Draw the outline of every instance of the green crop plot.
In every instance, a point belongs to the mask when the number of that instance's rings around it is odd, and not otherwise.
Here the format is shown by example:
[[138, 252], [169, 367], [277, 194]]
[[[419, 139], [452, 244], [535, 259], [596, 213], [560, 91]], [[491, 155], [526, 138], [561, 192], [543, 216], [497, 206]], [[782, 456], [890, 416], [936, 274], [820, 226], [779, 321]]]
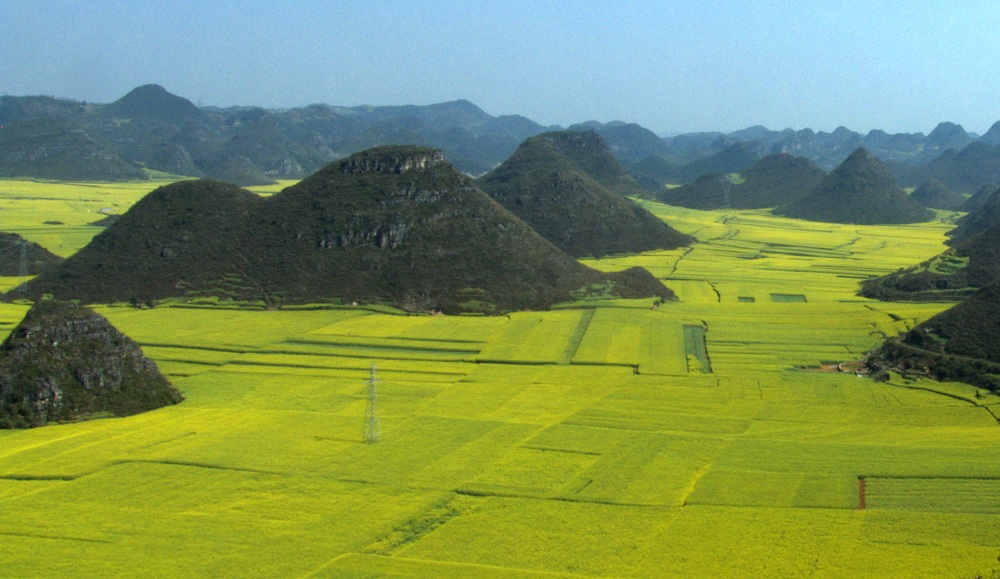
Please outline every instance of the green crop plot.
[[[405, 316], [356, 308], [268, 311], [103, 306], [97, 309], [144, 348], [184, 394], [185, 402], [147, 414], [0, 433], [0, 574], [12, 576], [146, 576], [403, 577], [759, 576], [764, 577], [988, 577], [1000, 573], [1000, 397], [969, 386], [893, 378], [884, 384], [826, 368], [858, 359], [875, 344], [937, 314], [949, 304], [878, 303], [855, 296], [859, 280], [923, 262], [941, 252], [947, 224], [941, 222], [897, 227], [862, 227], [779, 219], [764, 211], [702, 212], [643, 202], [653, 212], [701, 241], [689, 248], [587, 261], [609, 271], [642, 264], [678, 293], [678, 301], [604, 299], [497, 317]], [[99, 228], [84, 224], [86, 211], [113, 198], [123, 207], [142, 193], [128, 186], [28, 184], [20, 189], [11, 193], [7, 228], [68, 254]], [[377, 367], [381, 441], [362, 443], [371, 365]], [[28, 306], [0, 305], [0, 331], [11, 331]], [[866, 510], [859, 510], [858, 477], [864, 477]], [[48, 238], [32, 231], [54, 228]]]

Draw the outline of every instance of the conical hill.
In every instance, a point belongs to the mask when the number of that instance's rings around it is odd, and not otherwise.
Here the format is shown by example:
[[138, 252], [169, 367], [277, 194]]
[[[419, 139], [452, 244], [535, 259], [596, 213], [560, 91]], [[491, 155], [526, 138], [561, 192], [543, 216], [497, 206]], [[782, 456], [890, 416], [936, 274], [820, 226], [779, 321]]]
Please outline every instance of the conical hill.
[[623, 297], [672, 296], [671, 292], [644, 270], [612, 276], [587, 268], [552, 245], [479, 189], [473, 180], [454, 169], [438, 151], [419, 147], [390, 147], [373, 148], [336, 162], [267, 200], [232, 185], [209, 181], [182, 182], [156, 190], [56, 270], [27, 284], [27, 295], [47, 293], [90, 303], [209, 296], [260, 301], [269, 306], [334, 300], [392, 304], [406, 309], [485, 312], [539, 308], [570, 299], [572, 291], [615, 283], [613, 292]]
[[924, 183], [914, 190], [910, 197], [925, 207], [952, 211], [957, 209], [967, 200], [964, 196], [952, 191], [939, 181], [934, 178]]
[[964, 216], [956, 221], [956, 227], [948, 233], [950, 238], [947, 243], [952, 246], [956, 246], [984, 232], [1000, 222], [1000, 189], [995, 189], [977, 209]]
[[932, 220], [935, 214], [909, 197], [897, 184], [883, 164], [863, 148], [859, 148], [815, 186], [808, 196], [775, 209], [775, 214], [821, 222], [860, 224], [898, 224], [922, 222]]
[[602, 137], [595, 132], [589, 131], [556, 131], [542, 134], [532, 138], [546, 140], [576, 164], [585, 174], [613, 192], [625, 196], [645, 197], [650, 193], [632, 178], [611, 152]]
[[62, 259], [36, 243], [27, 241], [17, 234], [6, 232], [0, 232], [0, 276], [17, 276], [21, 274], [21, 269], [23, 264], [25, 275], [37, 275], [57, 264]]
[[707, 174], [686, 185], [665, 190], [658, 196], [660, 200], [672, 205], [698, 209], [720, 209], [724, 208], [753, 209], [775, 206], [791, 202], [806, 196], [823, 177], [825, 173], [809, 160], [783, 153], [775, 153], [763, 157], [740, 175]]
[[559, 145], [579, 141], [585, 142], [591, 157], [603, 157], [596, 149], [604, 143], [593, 133], [566, 133], [574, 139], [543, 135], [527, 139], [510, 158], [494, 170], [478, 180], [478, 185], [502, 205], [524, 221], [545, 238], [564, 251], [575, 257], [592, 256], [596, 257], [616, 253], [633, 253], [657, 249], [671, 249], [690, 243], [691, 238], [678, 232], [659, 219], [624, 196], [612, 192], [585, 172]]
[[[142, 199], [77, 253], [61, 262], [59, 266], [16, 289], [18, 293], [35, 298], [48, 293], [62, 299], [75, 299], [87, 303], [105, 303], [123, 301], [140, 301], [188, 295], [193, 291], [224, 287], [223, 277], [240, 278], [247, 265], [243, 240], [252, 208], [263, 204], [263, 199], [234, 185], [205, 180], [179, 182], [156, 189]], [[244, 292], [231, 288], [234, 297], [258, 296], [260, 291]]]
[[985, 205], [989, 199], [998, 188], [994, 185], [985, 185], [981, 187], [958, 208], [960, 211], [964, 211], [968, 213], [972, 213]]
[[100, 315], [74, 303], [44, 300], [35, 304], [0, 347], [0, 428], [21, 428], [41, 426], [49, 422], [85, 419], [97, 415], [126, 416], [181, 402], [182, 396], [159, 372], [155, 365], [143, 356], [141, 349]]
[[792, 202], [803, 197], [824, 178], [825, 172], [808, 159], [784, 153], [773, 153], [762, 158], [741, 175], [744, 181], [732, 194], [732, 203], [734, 208], [743, 209], [753, 209], [776, 206]]

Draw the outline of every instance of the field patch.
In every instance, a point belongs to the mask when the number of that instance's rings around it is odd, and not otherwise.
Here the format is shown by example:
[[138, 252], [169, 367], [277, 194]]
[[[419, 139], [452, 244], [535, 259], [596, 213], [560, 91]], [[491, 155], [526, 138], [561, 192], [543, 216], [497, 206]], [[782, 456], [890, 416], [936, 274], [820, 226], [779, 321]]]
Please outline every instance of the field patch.
[[1000, 514], [1000, 478], [899, 478], [865, 477], [865, 500], [867, 509], [895, 509], [900, 510], [963, 513], [985, 513]]

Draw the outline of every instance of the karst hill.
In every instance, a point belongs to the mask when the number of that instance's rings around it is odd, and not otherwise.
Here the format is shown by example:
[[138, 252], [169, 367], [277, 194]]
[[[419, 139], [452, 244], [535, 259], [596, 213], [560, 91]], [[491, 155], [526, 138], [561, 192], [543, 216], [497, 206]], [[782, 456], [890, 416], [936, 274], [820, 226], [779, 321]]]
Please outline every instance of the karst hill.
[[914, 373], [945, 381], [960, 381], [995, 390], [1000, 389], [1000, 300], [1000, 282], [993, 282], [959, 304], [927, 320], [900, 337], [889, 339], [870, 356], [870, 365], [879, 370], [890, 369], [905, 373]]
[[773, 153], [762, 158], [739, 175], [709, 173], [682, 187], [663, 190], [657, 197], [662, 201], [672, 205], [705, 210], [726, 208], [745, 209], [755, 209], [775, 206], [788, 203], [804, 197], [826, 174], [809, 160], [784, 153]]
[[80, 420], [103, 415], [127, 416], [181, 402], [182, 396], [160, 373], [154, 363], [147, 359], [137, 345], [98, 314], [74, 303], [43, 300], [35, 304], [0, 347], [0, 428], [21, 428], [42, 426], [52, 422]]
[[[620, 193], [631, 192], [622, 185], [632, 182], [599, 137], [593, 132], [561, 132], [544, 134], [526, 140], [508, 160], [477, 181], [478, 185], [502, 205], [559, 248], [575, 257], [600, 256], [618, 253], [634, 253], [657, 249], [672, 249], [690, 243], [692, 239], [674, 229]], [[604, 183], [618, 187], [619, 192], [612, 191]]]
[[1000, 222], [1000, 189], [990, 187], [991, 193], [982, 195], [982, 202], [967, 214], [956, 221], [956, 227], [948, 234], [950, 238], [947, 243], [950, 245], [955, 246], [984, 232]]
[[874, 225], [879, 224], [900, 224], [930, 221], [935, 215], [903, 192], [883, 164], [863, 148], [859, 148], [842, 163], [818, 183], [807, 196], [776, 209], [774, 214], [822, 222]]
[[91, 134], [80, 124], [70, 119], [46, 117], [36, 117], [17, 120], [4, 125], [0, 131], [0, 176], [5, 178], [27, 176], [46, 179], [111, 181], [132, 180], [146, 180], [147, 176], [136, 163], [126, 161], [105, 141]]
[[934, 178], [925, 182], [915, 189], [911, 195], [911, 198], [926, 207], [952, 211], [957, 210], [966, 201], [965, 197], [948, 189], [944, 184]]
[[608, 148], [604, 140], [594, 131], [554, 131], [538, 136], [546, 140], [574, 163], [587, 175], [611, 191], [624, 196], [647, 196], [648, 192], [632, 178]]
[[54, 270], [29, 282], [23, 289], [25, 296], [51, 295], [94, 303], [208, 296], [258, 301], [267, 306], [328, 301], [388, 303], [405, 309], [487, 313], [519, 309], [539, 309], [599, 287], [621, 297], [672, 297], [672, 293], [646, 271], [636, 268], [612, 276], [587, 268], [549, 242], [479, 189], [473, 180], [452, 167], [438, 151], [419, 147], [378, 147], [335, 162], [297, 184], [265, 200], [233, 185], [203, 180], [176, 183], [151, 192], [89, 244]]
[[36, 243], [28, 241], [16, 233], [0, 232], [0, 276], [19, 276], [22, 272], [26, 275], [37, 275], [59, 263], [63, 259], [52, 253], [45, 248]]

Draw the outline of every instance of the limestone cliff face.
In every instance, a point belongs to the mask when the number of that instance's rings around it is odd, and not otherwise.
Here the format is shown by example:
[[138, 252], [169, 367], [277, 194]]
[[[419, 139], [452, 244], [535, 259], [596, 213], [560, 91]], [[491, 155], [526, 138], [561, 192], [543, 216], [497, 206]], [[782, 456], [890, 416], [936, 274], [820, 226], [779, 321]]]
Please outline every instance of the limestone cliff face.
[[74, 303], [50, 300], [37, 303], [0, 347], [0, 427], [13, 428], [35, 427], [56, 421], [79, 420], [103, 413], [122, 417], [180, 402], [182, 397], [159, 372], [154, 363], [145, 357], [138, 345], [116, 329], [102, 316]]
[[340, 162], [339, 169], [341, 173], [348, 174], [383, 173], [392, 174], [401, 174], [411, 171], [422, 171], [438, 166], [446, 161], [441, 151], [412, 147], [382, 147], [363, 152], [352, 156]]

